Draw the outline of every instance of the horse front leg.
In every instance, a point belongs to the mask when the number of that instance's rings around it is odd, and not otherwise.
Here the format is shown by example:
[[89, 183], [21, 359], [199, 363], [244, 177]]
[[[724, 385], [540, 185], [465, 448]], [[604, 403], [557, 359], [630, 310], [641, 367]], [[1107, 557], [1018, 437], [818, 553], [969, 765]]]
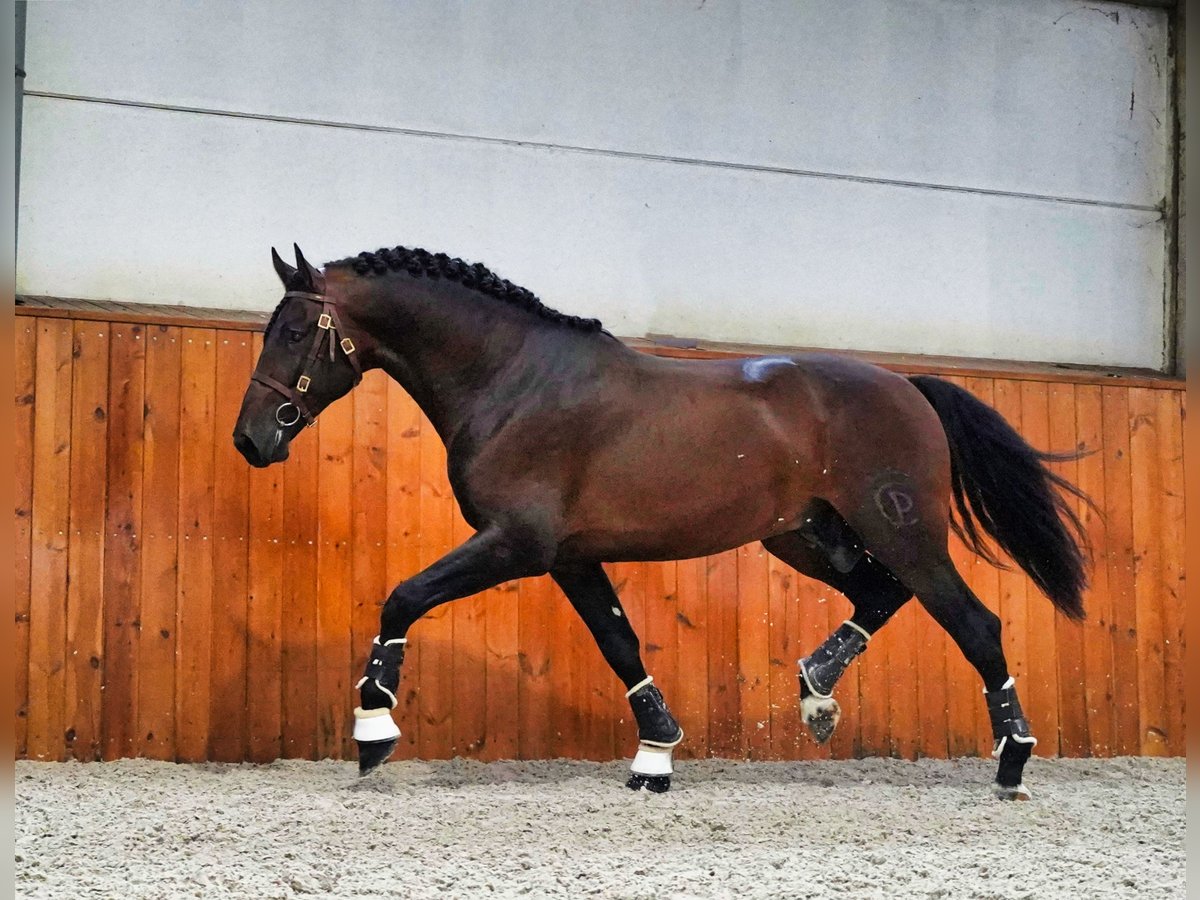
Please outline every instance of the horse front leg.
[[498, 528], [490, 528], [479, 532], [462, 545], [421, 572], [397, 586], [390, 594], [382, 609], [380, 633], [374, 640], [363, 675], [356, 685], [360, 693], [360, 706], [355, 709], [354, 737], [358, 747], [360, 776], [366, 774], [388, 759], [401, 733], [390, 713], [397, 704], [400, 675], [409, 629], [421, 617], [440, 604], [486, 590], [506, 581], [545, 573], [549, 554], [542, 542]]
[[683, 739], [683, 731], [670, 712], [660, 691], [646, 672], [641, 659], [639, 641], [626, 616], [607, 576], [600, 564], [593, 563], [550, 570], [552, 575], [588, 628], [607, 662], [626, 687], [626, 695], [638, 726], [639, 747], [633, 761], [627, 787], [659, 793], [669, 790], [673, 769], [672, 760], [673, 748]]

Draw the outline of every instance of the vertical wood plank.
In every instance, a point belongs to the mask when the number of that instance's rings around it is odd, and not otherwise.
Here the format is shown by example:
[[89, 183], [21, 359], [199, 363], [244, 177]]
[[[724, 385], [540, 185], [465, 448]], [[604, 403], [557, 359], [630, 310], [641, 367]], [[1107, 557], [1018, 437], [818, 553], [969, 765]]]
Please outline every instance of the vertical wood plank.
[[1133, 487], [1131, 466], [1129, 389], [1117, 386], [1102, 388], [1104, 448], [1104, 473], [1107, 537], [1105, 558], [1112, 608], [1112, 644], [1114, 671], [1114, 707], [1116, 730], [1115, 755], [1137, 755], [1141, 746], [1139, 702], [1138, 698], [1137, 605], [1134, 576]]
[[132, 756], [138, 744], [136, 732], [139, 664], [142, 545], [142, 477], [145, 358], [145, 327], [139, 324], [129, 325], [120, 324], [113, 326], [109, 374], [108, 481], [104, 578], [104, 631], [105, 651], [102, 704], [102, 754], [106, 760]]
[[741, 750], [741, 720], [738, 675], [739, 642], [737, 630], [737, 554], [731, 551], [708, 558], [707, 583], [707, 636], [709, 643], [708, 669], [709, 683], [709, 754], [721, 757], [735, 757]]
[[[648, 673], [653, 676], [673, 714], [678, 719], [675, 707], [679, 678], [677, 638], [678, 629], [676, 587], [676, 564], [672, 563], [653, 563], [647, 567], [645, 589], [645, 623], [643, 631], [643, 655]], [[585, 629], [579, 629], [576, 643], [585, 646], [593, 640]], [[576, 679], [589, 680], [587, 670], [576, 672]], [[585, 703], [586, 698], [577, 692], [578, 702]]]
[[678, 758], [701, 758], [709, 754], [709, 648], [707, 610], [707, 558], [680, 560], [676, 565], [677, 629], [677, 651], [681, 677], [675, 691], [674, 710], [686, 736], [676, 751]]
[[341, 755], [350, 738], [347, 727], [353, 709], [351, 689], [351, 590], [353, 577], [351, 547], [352, 532], [354, 412], [356, 397], [351, 395], [334, 402], [321, 415], [318, 431], [319, 447], [319, 526], [317, 584], [317, 736], [316, 753], [319, 758], [335, 758]]
[[[386, 485], [388, 500], [387, 533], [387, 585], [388, 591], [420, 570], [420, 481], [421, 475], [420, 436], [425, 423], [418, 407], [396, 382], [389, 382], [387, 388], [388, 420], [388, 447]], [[393, 714], [402, 732], [393, 758], [414, 758], [417, 754], [420, 725], [417, 702], [420, 660], [420, 633], [413, 630], [401, 676], [397, 707]], [[379, 620], [377, 615], [372, 636], [378, 633]]]
[[15, 331], [14, 388], [15, 405], [14, 420], [14, 494], [15, 516], [14, 539], [14, 641], [15, 659], [14, 708], [15, 712], [14, 743], [17, 758], [26, 758], [28, 754], [27, 734], [30, 663], [29, 627], [31, 592], [31, 554], [33, 493], [34, 427], [36, 395], [36, 372], [37, 320], [32, 318], [17, 319]]
[[[1089, 573], [1089, 586], [1086, 596], [1087, 619], [1083, 625], [1083, 678], [1089, 755], [1105, 757], [1113, 755], [1116, 743], [1113, 646], [1112, 641], [1113, 607], [1108, 578], [1107, 556], [1109, 539], [1105, 518], [1086, 504], [1082, 504], [1081, 514], [1094, 554]], [[1094, 385], [1077, 385], [1076, 390], [1076, 418], [1079, 444], [1088, 452], [1077, 463], [1077, 486], [1089, 496], [1101, 511], [1108, 510], [1104, 474], [1107, 450], [1104, 444], [1102, 389]]]
[[46, 319], [38, 322], [36, 349], [32, 509], [27, 750], [29, 758], [40, 760], [62, 760], [65, 754], [65, 728], [64, 705], [68, 553], [72, 363], [72, 325], [69, 321]]
[[[1056, 614], [1051, 604], [1027, 578], [1026, 590], [1028, 620], [1027, 633], [1028, 667], [1029, 675], [1028, 702], [1023, 704], [1033, 732], [1039, 741], [1034, 752], [1042, 756], [1058, 755], [1060, 744], [1060, 719], [1058, 701], [1058, 670], [1054, 618]], [[1037, 450], [1050, 449], [1048, 391], [1047, 384], [1043, 382], [1023, 381], [1021, 385], [1022, 415], [1022, 430], [1025, 440]]]
[[768, 589], [769, 667], [768, 686], [770, 702], [770, 758], [777, 760], [792, 760], [798, 757], [799, 719], [797, 711], [798, 693], [795, 664], [800, 652], [797, 645], [795, 624], [797, 599], [792, 585], [798, 574], [779, 559], [768, 554]]
[[[797, 636], [795, 657], [792, 661], [795, 674], [799, 674], [798, 661], [814, 652], [830, 634], [830, 619], [836, 619], [839, 624], [844, 619], [830, 613], [831, 598], [841, 597], [829, 587], [820, 582], [797, 573], [793, 579], [794, 602], [790, 608], [794, 618], [789, 621], [789, 626]], [[829, 759], [836, 755], [853, 756], [858, 740], [858, 722], [847, 715], [847, 705], [852, 702], [855, 715], [859, 712], [858, 695], [858, 662], [851, 665], [839, 683], [834, 695], [843, 709], [843, 718], [830, 742], [818, 746], [805, 725], [800, 725], [799, 759]], [[799, 680], [797, 680], [795, 713], [799, 717]], [[839, 741], [838, 754], [834, 753], [834, 744]]]
[[181, 330], [181, 375], [180, 430], [187, 440], [181, 440], [179, 459], [179, 565], [177, 586], [175, 726], [176, 759], [185, 762], [200, 762], [207, 759], [210, 715], [213, 602], [213, 530], [216, 361], [215, 332], [209, 329], [185, 328]]
[[[247, 719], [249, 760], [263, 764], [282, 756], [283, 657], [284, 575], [284, 464], [249, 471], [249, 511], [247, 587]], [[256, 359], [262, 350], [263, 335], [254, 334], [251, 353]]]
[[[1058, 664], [1058, 680], [1061, 736], [1060, 753], [1072, 757], [1087, 755], [1089, 744], [1087, 736], [1087, 714], [1083, 680], [1083, 628], [1081, 624], [1072, 622], [1056, 611], [1054, 615], [1055, 639]], [[1071, 384], [1051, 384], [1049, 391], [1049, 410], [1050, 416], [1049, 447], [1056, 453], [1076, 452], [1079, 448], [1076, 420], [1076, 401], [1075, 386]], [[1078, 466], [1075, 460], [1053, 464], [1054, 471], [1074, 485], [1078, 483]], [[1082, 515], [1082, 504], [1073, 498], [1066, 499], [1078, 515]]]
[[232, 435], [251, 370], [251, 348], [245, 333], [224, 330], [216, 332], [216, 387], [214, 417], [213, 471], [215, 480], [214, 521], [212, 540], [214, 597], [220, 598], [212, 613], [212, 635], [209, 754], [214, 761], [243, 761], [247, 753], [247, 701], [246, 664], [248, 596], [249, 467], [233, 445]]
[[[486, 613], [491, 591], [454, 601], [449, 606], [452, 623], [451, 667], [448, 676], [451, 690], [452, 712], [452, 728], [449, 750], [450, 755], [477, 757], [485, 741], [487, 722], [484, 704], [486, 697]], [[459, 546], [475, 533], [467, 524], [454, 503], [451, 532], [451, 546]], [[553, 602], [558, 614], [570, 614], [570, 607], [556, 590]], [[555, 655], [565, 656], [567, 648], [559, 646]]]
[[175, 758], [175, 675], [176, 643], [179, 499], [181, 359], [180, 328], [150, 325], [146, 328], [143, 454], [141, 624], [137, 654], [139, 668], [136, 737], [139, 756], [169, 761]]
[[903, 606], [887, 627], [889, 644], [887, 654], [888, 664], [887, 675], [889, 755], [896, 758], [913, 760], [917, 757], [920, 744], [920, 717], [918, 711], [918, 648], [917, 639], [918, 615], [922, 613], [917, 602], [913, 601]]
[[97, 760], [101, 757], [102, 711], [102, 674], [100, 666], [104, 656], [103, 603], [109, 373], [109, 332], [107, 323], [75, 322], [70, 466], [70, 527], [69, 531], [65, 705], [68, 757], [81, 760]]
[[[446, 603], [428, 612], [411, 631], [420, 647], [418, 707], [421, 723], [418, 747], [421, 759], [447, 759], [451, 752], [453, 729], [453, 618]], [[445, 450], [437, 433], [430, 423], [424, 422], [420, 433], [420, 563], [423, 571], [453, 549], [452, 527], [454, 511], [454, 500], [448, 483]], [[538, 617], [544, 629], [546, 602], [539, 600]]]
[[[554, 588], [547, 576], [539, 578], [525, 578], [516, 583], [519, 606], [519, 657], [520, 672], [518, 726], [518, 753], [520, 759], [545, 759], [555, 756], [550, 733], [550, 693], [549, 673], [552, 662], [550, 656], [551, 638], [547, 623], [547, 607], [554, 602]], [[427, 721], [423, 718], [423, 728]]]
[[1186, 755], [1185, 681], [1185, 643], [1186, 565], [1184, 557], [1185, 529], [1185, 509], [1183, 403], [1186, 398], [1184, 392], [1155, 391], [1157, 428], [1160, 441], [1157, 465], [1163, 474], [1162, 497], [1162, 516], [1159, 536], [1163, 598], [1163, 629], [1164, 697], [1166, 708], [1167, 751], [1174, 756]]
[[737, 552], [738, 591], [735, 607], [738, 635], [738, 671], [737, 686], [740, 706], [741, 758], [762, 760], [769, 757], [771, 716], [769, 682], [770, 669], [769, 580], [766, 550], [758, 542], [740, 547]]
[[489, 602], [486, 625], [486, 700], [485, 717], [486, 739], [481, 758], [488, 760], [519, 758], [520, 663], [518, 582], [505, 582], [488, 592]]
[[[387, 581], [388, 501], [388, 382], [383, 372], [376, 370], [367, 374], [354, 392], [353, 487], [353, 521], [352, 554], [353, 583], [350, 627], [351, 687], [343, 700], [357, 706], [358, 696], [353, 687], [364, 669], [374, 636], [378, 634], [381, 609], [389, 589]], [[354, 748], [348, 745], [345, 749], [346, 758], [354, 758]], [[352, 734], [348, 731], [346, 739], [352, 745]]]
[[[861, 758], [869, 753], [864, 746], [864, 729], [868, 739], [879, 732], [877, 720], [868, 723], [864, 722], [864, 715], [868, 715], [874, 704], [880, 704], [880, 713], [884, 718], [886, 730], [886, 681], [883, 687], [872, 685], [868, 687], [867, 705], [863, 701], [864, 682], [863, 675], [863, 660], [878, 648], [873, 648], [850, 665], [838, 683], [834, 696], [842, 708], [842, 719], [829, 742], [830, 755], [834, 758]], [[825, 614], [825, 633], [810, 646], [814, 648], [853, 614], [852, 606], [847, 598], [832, 588], [820, 582], [811, 582], [817, 593], [817, 608]], [[880, 703], [880, 692], [885, 695]]]
[[1151, 757], [1169, 753], [1164, 651], [1165, 633], [1164, 611], [1168, 597], [1163, 577], [1162, 528], [1166, 517], [1163, 473], [1158, 464], [1165, 452], [1154, 390], [1133, 387], [1129, 393], [1131, 471], [1134, 502], [1132, 511], [1138, 671], [1137, 683], [1140, 720], [1140, 753]]

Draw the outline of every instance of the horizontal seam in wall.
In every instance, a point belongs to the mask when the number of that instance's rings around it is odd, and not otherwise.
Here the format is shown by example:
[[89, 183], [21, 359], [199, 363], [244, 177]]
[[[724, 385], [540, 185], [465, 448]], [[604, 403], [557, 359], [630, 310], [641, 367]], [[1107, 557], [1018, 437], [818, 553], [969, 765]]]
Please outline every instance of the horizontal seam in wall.
[[48, 91], [26, 90], [25, 97], [32, 97], [238, 119], [399, 135], [432, 139], [592, 155], [618, 159], [704, 167], [885, 186], [1124, 210], [1162, 213], [1160, 206], [938, 183], [913, 181], [890, 178], [697, 158], [478, 135], [287, 116], [68, 94]]

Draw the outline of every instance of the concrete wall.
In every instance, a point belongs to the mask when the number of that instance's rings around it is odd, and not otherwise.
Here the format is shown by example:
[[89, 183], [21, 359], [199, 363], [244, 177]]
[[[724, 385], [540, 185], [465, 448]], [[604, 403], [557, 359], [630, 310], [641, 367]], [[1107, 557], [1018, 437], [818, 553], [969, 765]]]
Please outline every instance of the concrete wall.
[[599, 316], [617, 334], [669, 333], [716, 340], [1158, 367], [1165, 361], [1166, 237], [1160, 210], [1170, 182], [1171, 76], [1165, 11], [1056, 1], [862, 0], [858, 2], [433, 2], [404, 4], [299, 2], [195, 3], [32, 3], [28, 13], [18, 289], [30, 293], [267, 309], [279, 299], [267, 248], [299, 241], [311, 258], [326, 259], [402, 242], [482, 261], [564, 311]]

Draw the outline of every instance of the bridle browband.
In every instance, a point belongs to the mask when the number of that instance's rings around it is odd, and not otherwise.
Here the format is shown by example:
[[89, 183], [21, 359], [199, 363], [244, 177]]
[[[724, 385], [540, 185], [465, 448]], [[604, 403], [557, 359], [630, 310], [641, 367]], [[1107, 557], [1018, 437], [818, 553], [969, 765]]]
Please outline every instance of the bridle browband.
[[[289, 388], [274, 378], [256, 371], [252, 374], [252, 379], [284, 397], [285, 401], [276, 408], [275, 417], [278, 424], [284, 427], [289, 427], [304, 419], [306, 426], [312, 426], [316, 420], [303, 401], [303, 396], [308, 390], [312, 381], [309, 371], [320, 355], [328, 337], [328, 352], [330, 362], [336, 360], [336, 351], [340, 347], [355, 372], [355, 387], [362, 379], [363, 375], [361, 366], [355, 354], [356, 348], [350, 337], [336, 338], [341, 326], [336, 309], [336, 302], [323, 294], [299, 291], [287, 291], [282, 300], [295, 299], [321, 304], [321, 311], [317, 323], [317, 331], [303, 364], [295, 386]], [[289, 405], [295, 412], [295, 416], [285, 421], [284, 414]]]

